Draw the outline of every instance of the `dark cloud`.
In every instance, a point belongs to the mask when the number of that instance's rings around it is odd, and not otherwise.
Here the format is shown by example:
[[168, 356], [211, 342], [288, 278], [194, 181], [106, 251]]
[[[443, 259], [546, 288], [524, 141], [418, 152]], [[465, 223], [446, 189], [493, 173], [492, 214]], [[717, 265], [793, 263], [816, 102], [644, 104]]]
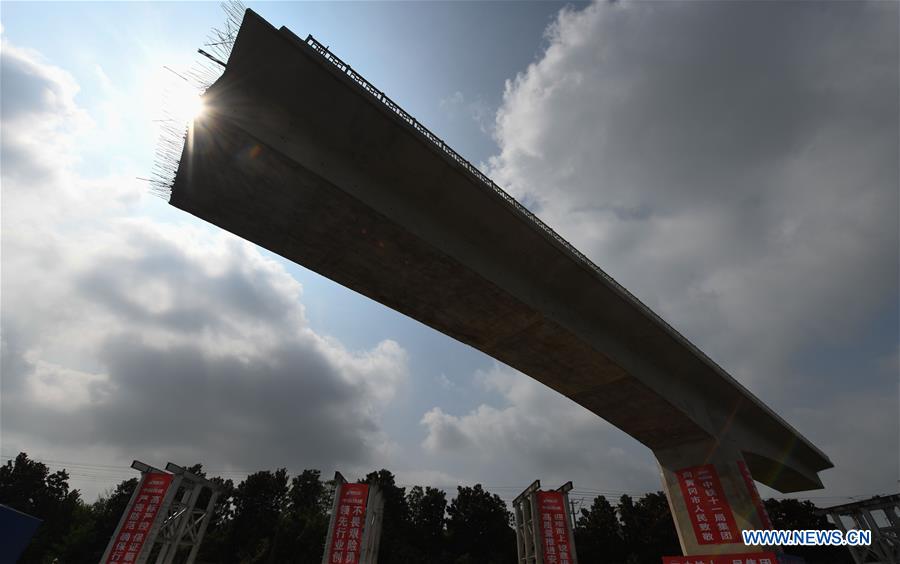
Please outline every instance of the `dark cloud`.
[[[143, 227], [138, 238], [120, 227], [121, 248], [103, 247], [78, 261], [76, 269], [57, 264], [55, 275], [65, 280], [65, 302], [54, 305], [76, 309], [76, 316], [28, 343], [19, 342], [16, 319], [17, 305], [4, 299], [4, 352], [3, 407], [4, 431], [36, 436], [63, 445], [83, 444], [114, 447], [138, 457], [143, 452], [163, 453], [170, 458], [193, 457], [219, 466], [260, 464], [326, 467], [367, 462], [383, 441], [379, 423], [380, 408], [406, 374], [405, 352], [393, 342], [384, 342], [372, 351], [352, 353], [306, 328], [297, 285], [282, 271], [242, 245], [223, 245], [223, 249], [241, 249], [216, 261], [193, 259], [174, 243]], [[54, 396], [54, 390], [77, 393], [69, 402]], [[166, 262], [152, 257], [161, 252], [171, 255]], [[25, 357], [40, 359], [40, 368]], [[31, 323], [48, 328], [33, 317]]]
[[[194, 227], [151, 222], [115, 202], [118, 188], [83, 178], [69, 168], [71, 153], [49, 160], [45, 136], [57, 147], [75, 144], [71, 122], [81, 118], [73, 97], [78, 88], [66, 74], [29, 54], [3, 44], [3, 159], [2, 380], [0, 386], [3, 437], [64, 452], [87, 448], [128, 459], [200, 461], [213, 468], [252, 469], [277, 466], [330, 468], [368, 463], [387, 441], [380, 427], [381, 414], [408, 369], [405, 350], [391, 340], [361, 352], [348, 351], [338, 341], [314, 333], [306, 322], [300, 286], [278, 263], [263, 257], [255, 247], [230, 235]], [[44, 162], [47, 170], [35, 171], [21, 163]]]
[[[896, 376], [881, 378], [872, 359], [896, 354], [900, 223], [898, 219], [898, 5], [894, 3], [647, 2], [597, 3], [581, 10], [564, 9], [548, 32], [549, 48], [535, 63], [508, 83], [494, 130], [501, 152], [489, 162], [491, 176], [520, 199], [530, 203], [542, 218], [660, 313], [831, 454], [838, 469], [823, 476], [833, 491], [857, 494], [895, 488], [898, 428], [859, 413], [851, 429], [844, 421], [869, 400], [894, 423], [898, 416]], [[430, 413], [431, 441], [450, 434], [451, 425], [474, 437], [500, 428], [489, 409], [480, 409], [463, 416]], [[557, 445], [570, 440], [572, 430], [540, 415], [539, 402], [513, 402], [507, 417], [555, 431], [536, 444]], [[808, 360], [836, 349], [847, 354], [845, 361], [825, 366]], [[573, 461], [592, 444], [588, 432], [567, 448]], [[861, 463], [860, 436], [865, 436], [867, 458]], [[812, 406], [835, 417], [813, 417]], [[874, 326], [893, 338], [872, 337]], [[548, 462], [556, 457], [551, 447], [542, 457]], [[515, 429], [504, 434], [513, 443]]]
[[244, 359], [227, 355], [211, 355], [199, 347], [188, 345], [165, 349], [149, 346], [135, 336], [118, 336], [102, 346], [100, 357], [109, 374], [109, 384], [96, 394], [103, 399], [84, 415], [90, 418], [97, 434], [104, 441], [118, 445], [130, 445], [137, 450], [214, 452], [216, 458], [226, 461], [248, 461], [318, 467], [365, 462], [372, 452], [366, 436], [377, 433], [378, 427], [371, 410], [361, 409], [366, 388], [344, 381], [329, 359], [311, 343], [287, 343], [256, 358]]
[[303, 314], [299, 287], [283, 279], [284, 274], [280, 269], [261, 263], [252, 256], [255, 252], [231, 241], [227, 242], [229, 252], [218, 256], [214, 264], [183, 252], [180, 248], [182, 242], [157, 236], [152, 226], [144, 225], [138, 228], [121, 231], [128, 239], [106, 249], [101, 249], [96, 260], [105, 265], [101, 270], [90, 264], [76, 275], [75, 285], [81, 293], [121, 316], [173, 330], [195, 333], [205, 328], [224, 327], [231, 320], [244, 324], [257, 325], [263, 319], [266, 326], [290, 331]]

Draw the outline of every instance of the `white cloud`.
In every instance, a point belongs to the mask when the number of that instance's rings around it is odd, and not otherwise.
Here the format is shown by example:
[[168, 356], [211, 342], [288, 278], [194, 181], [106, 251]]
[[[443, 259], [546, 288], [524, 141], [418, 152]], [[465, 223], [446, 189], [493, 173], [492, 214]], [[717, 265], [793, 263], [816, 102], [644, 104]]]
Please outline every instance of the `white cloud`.
[[[518, 197], [537, 203], [539, 215], [649, 303], [719, 357], [753, 365], [760, 356], [779, 358], [814, 339], [829, 338], [869, 315], [896, 287], [897, 211], [895, 55], [890, 46], [892, 29], [878, 13], [888, 6], [775, 8], [782, 21], [769, 29], [773, 7], [674, 3], [670, 5], [597, 3], [581, 11], [564, 10], [548, 33], [551, 43], [544, 57], [508, 83], [496, 124], [500, 153], [491, 160], [491, 174]], [[814, 48], [802, 33], [820, 29], [828, 47]], [[853, 16], [856, 27], [838, 32], [838, 21]], [[752, 383], [758, 376], [742, 364], [740, 377]], [[843, 53], [832, 46], [853, 42], [853, 48]], [[851, 288], [859, 289], [852, 301], [845, 298]]]
[[277, 263], [243, 240], [184, 219], [164, 223], [148, 218], [148, 201], [139, 182], [115, 177], [88, 178], [74, 171], [81, 134], [97, 138], [94, 124], [74, 100], [79, 88], [70, 75], [42, 60], [37, 54], [3, 43], [2, 291], [2, 429], [4, 446], [48, 452], [67, 452], [79, 462], [78, 449], [120, 459], [141, 458], [155, 463], [201, 461], [211, 468], [308, 467], [332, 468], [339, 464], [363, 465], [393, 447], [380, 426], [381, 415], [408, 375], [407, 353], [399, 343], [386, 339], [369, 350], [350, 351], [336, 339], [316, 334], [306, 320], [300, 284]]
[[478, 371], [475, 378], [486, 391], [499, 393], [505, 405], [499, 407], [483, 404], [462, 415], [447, 414], [438, 406], [424, 413], [421, 422], [427, 433], [422, 445], [429, 455], [462, 476], [503, 476], [503, 484], [520, 483], [526, 485], [536, 478], [562, 483], [570, 479], [583, 487], [614, 486], [637, 490], [657, 489], [659, 485], [656, 466], [649, 454], [631, 438], [568, 399], [534, 380], [497, 362], [489, 371]]
[[[488, 162], [491, 176], [662, 315], [835, 456], [840, 468], [824, 475], [828, 486], [853, 494], [894, 485], [897, 468], [897, 425], [862, 425], [854, 432], [838, 417], [812, 417], [802, 410], [816, 404], [823, 413], [850, 415], [868, 399], [889, 413], [898, 411], [895, 381], [880, 376], [862, 335], [889, 308], [898, 307], [898, 215], [897, 6], [893, 4], [649, 3], [597, 3], [580, 10], [564, 8], [548, 31], [546, 53], [507, 84], [495, 129], [500, 152]], [[452, 447], [528, 462], [542, 449], [578, 463], [604, 464], [591, 458], [606, 430], [581, 417], [579, 409], [522, 378], [496, 373], [485, 380], [511, 402], [505, 409], [486, 405], [459, 417], [434, 408], [422, 419], [429, 432], [424, 446], [433, 452]], [[850, 342], [859, 347], [853, 383], [832, 373], [825, 378], [809, 359]], [[860, 433], [865, 433], [871, 463], [859, 470], [847, 451], [859, 455]], [[878, 449], [894, 453], [876, 463]], [[844, 397], [852, 386], [855, 400]]]
[[[91, 119], [76, 104], [74, 99], [80, 88], [70, 74], [45, 62], [39, 53], [10, 44], [4, 37], [0, 51], [0, 79], [3, 85], [2, 112], [4, 129], [0, 143], [4, 155], [3, 176], [7, 182], [17, 182], [24, 188], [11, 196], [21, 198], [28, 198], [38, 203], [50, 195], [42, 190], [48, 184], [53, 183], [61, 187], [67, 186], [67, 179], [62, 175], [66, 167], [72, 166], [76, 160], [72, 146], [74, 135], [91, 127]], [[8, 188], [4, 195], [7, 199], [11, 194]]]

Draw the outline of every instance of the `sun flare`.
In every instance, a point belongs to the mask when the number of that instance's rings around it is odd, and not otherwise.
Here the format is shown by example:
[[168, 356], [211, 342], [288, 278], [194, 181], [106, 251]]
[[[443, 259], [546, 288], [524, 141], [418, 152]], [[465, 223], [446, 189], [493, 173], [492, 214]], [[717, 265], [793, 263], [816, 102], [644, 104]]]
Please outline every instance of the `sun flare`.
[[195, 92], [186, 94], [180, 102], [181, 106], [179, 113], [184, 116], [187, 120], [192, 121], [202, 116], [205, 108], [205, 105], [202, 96]]
[[170, 115], [175, 121], [188, 124], [199, 118], [203, 115], [205, 108], [203, 97], [196, 89], [186, 84], [176, 84], [175, 87], [170, 88], [167, 93], [163, 102], [164, 112]]

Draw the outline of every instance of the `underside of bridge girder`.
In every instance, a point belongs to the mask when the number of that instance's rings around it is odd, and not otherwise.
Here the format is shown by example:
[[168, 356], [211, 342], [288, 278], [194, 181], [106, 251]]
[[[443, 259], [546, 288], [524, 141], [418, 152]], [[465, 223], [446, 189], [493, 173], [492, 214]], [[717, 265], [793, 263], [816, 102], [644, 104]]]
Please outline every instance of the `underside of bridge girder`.
[[550, 387], [617, 426], [659, 454], [683, 445], [724, 444], [741, 453], [755, 479], [785, 493], [823, 487], [817, 473], [832, 466], [827, 457], [699, 350], [471, 166], [347, 66], [312, 40], [302, 41], [285, 28], [276, 29], [248, 10], [223, 76], [206, 92], [207, 114], [193, 123], [171, 191], [171, 204], [314, 271], [490, 355]]

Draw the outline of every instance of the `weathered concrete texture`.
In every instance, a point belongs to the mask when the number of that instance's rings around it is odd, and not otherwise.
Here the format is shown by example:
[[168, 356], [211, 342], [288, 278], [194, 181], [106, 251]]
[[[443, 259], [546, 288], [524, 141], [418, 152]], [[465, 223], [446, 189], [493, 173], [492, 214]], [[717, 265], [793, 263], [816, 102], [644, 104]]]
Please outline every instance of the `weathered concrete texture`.
[[654, 450], [716, 438], [739, 444], [756, 478], [784, 492], [822, 487], [816, 472], [832, 466], [825, 456], [683, 338], [637, 304], [633, 298], [577, 258], [494, 191], [485, 186], [287, 29], [277, 30], [248, 10], [224, 75], [207, 92], [208, 115], [197, 122], [185, 148], [172, 191], [171, 203], [474, 347], [526, 373], [596, 413]]

